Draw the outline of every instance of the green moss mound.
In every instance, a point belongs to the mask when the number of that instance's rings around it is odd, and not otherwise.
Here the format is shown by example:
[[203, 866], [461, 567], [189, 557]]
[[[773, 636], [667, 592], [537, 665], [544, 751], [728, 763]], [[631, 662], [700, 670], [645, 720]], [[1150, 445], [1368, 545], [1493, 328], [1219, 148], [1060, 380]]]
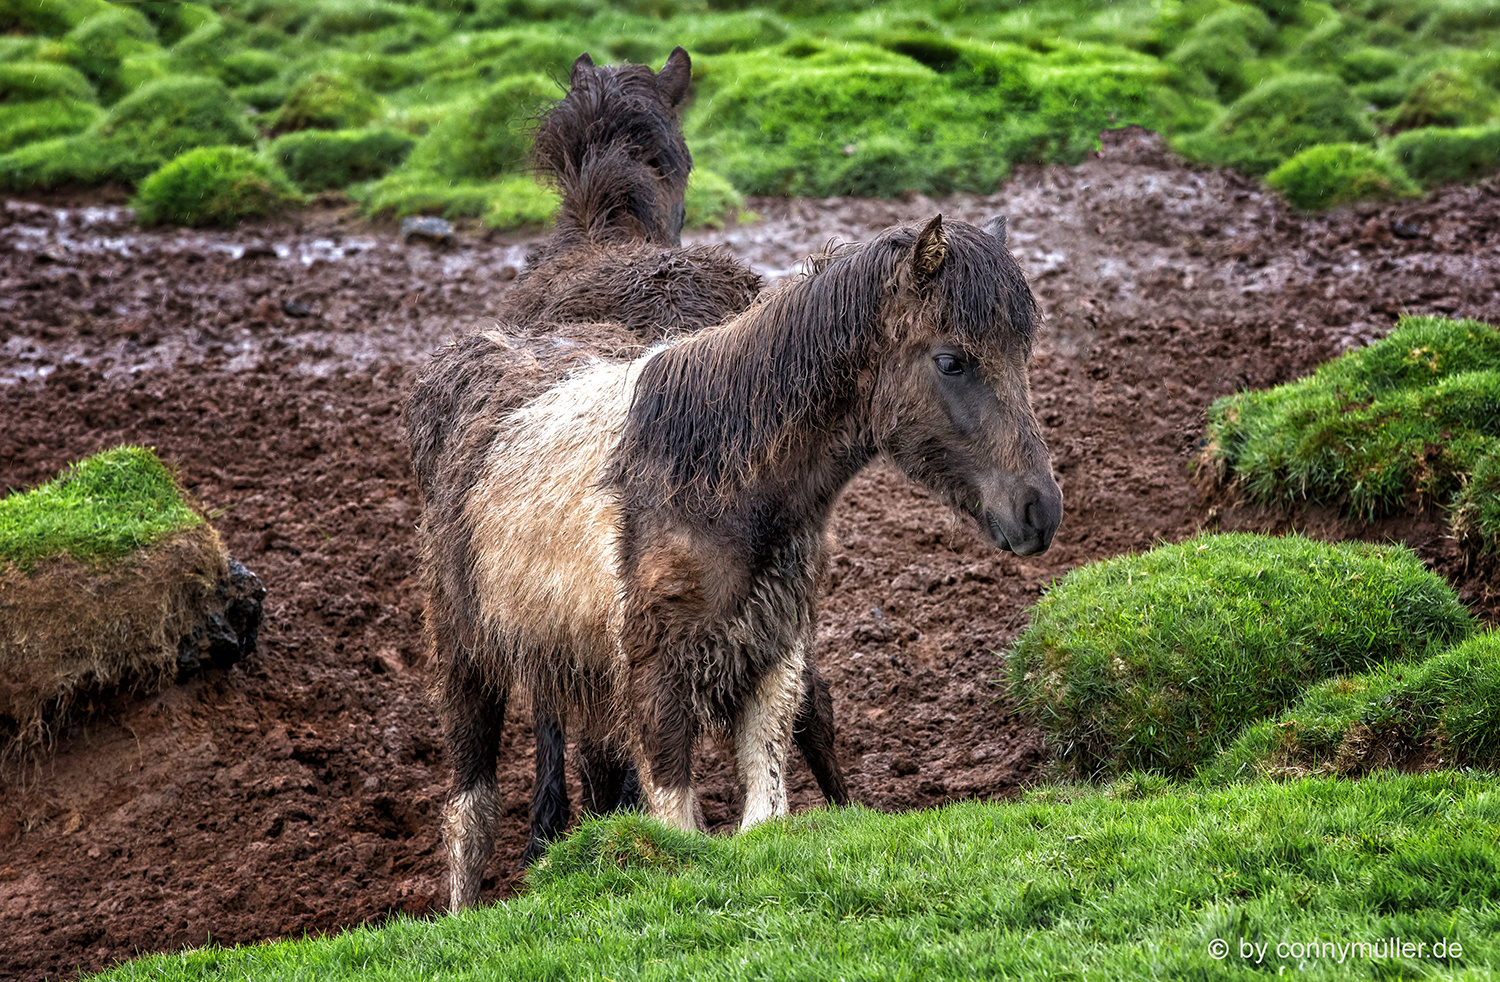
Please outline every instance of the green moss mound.
[[1410, 175], [1429, 187], [1449, 183], [1475, 181], [1500, 169], [1500, 124], [1490, 126], [1449, 129], [1429, 128], [1410, 130], [1400, 134], [1391, 141], [1389, 152]]
[[1500, 552], [1500, 444], [1489, 452], [1479, 457], [1454, 500], [1453, 513], [1453, 528], [1456, 537], [1470, 548], [1482, 553]]
[[167, 160], [190, 148], [215, 145], [250, 145], [257, 135], [245, 120], [243, 110], [219, 80], [205, 76], [174, 76], [144, 86], [114, 106], [90, 135], [129, 149], [141, 158]]
[[1315, 73], [1292, 73], [1267, 80], [1231, 104], [1220, 117], [1200, 132], [1176, 140], [1177, 148], [1191, 158], [1256, 174], [1265, 174], [1306, 148], [1325, 143], [1369, 143], [1374, 139], [1375, 129], [1357, 98], [1337, 76]]
[[1419, 188], [1399, 165], [1368, 146], [1347, 143], [1320, 145], [1303, 150], [1266, 176], [1267, 184], [1279, 191], [1296, 207], [1309, 211], [1324, 210], [1364, 200], [1385, 200], [1419, 193]]
[[234, 147], [204, 147], [186, 151], [144, 181], [132, 202], [143, 224], [172, 224], [192, 226], [231, 225], [243, 218], [263, 216], [282, 206], [300, 201], [300, 196], [279, 168], [245, 149]]
[[689, 227], [723, 228], [726, 223], [734, 220], [744, 205], [744, 198], [730, 182], [714, 172], [698, 166], [690, 174], [685, 197], [685, 224]]
[[376, 116], [379, 101], [372, 92], [343, 73], [330, 71], [312, 74], [292, 90], [277, 113], [274, 128], [277, 132], [284, 133], [312, 128], [336, 130], [362, 126]]
[[1393, 129], [1404, 130], [1435, 126], [1458, 127], [1479, 125], [1490, 121], [1500, 109], [1500, 96], [1489, 86], [1469, 73], [1459, 70], [1440, 69], [1432, 72], [1419, 81], [1392, 114], [1391, 123]]
[[0, 562], [28, 569], [41, 560], [65, 553], [84, 564], [120, 558], [173, 532], [202, 524], [202, 518], [185, 502], [172, 474], [150, 448], [126, 446], [100, 453], [69, 467], [52, 481], [26, 492], [13, 492], [0, 500]]
[[269, 153], [289, 177], [305, 190], [312, 191], [346, 187], [354, 183], [379, 178], [402, 163], [417, 141], [409, 135], [386, 128], [365, 131], [333, 131], [311, 130], [284, 135], [270, 145]]
[[154, 73], [149, 63], [153, 56], [162, 56], [154, 28], [139, 11], [126, 6], [111, 4], [109, 8], [89, 17], [62, 38], [61, 43], [72, 65], [90, 79], [106, 102], [112, 102], [129, 92], [145, 78]]
[[1404, 548], [1353, 543], [1329, 545], [1296, 537], [1276, 538], [1238, 534], [1200, 536], [1187, 542], [1084, 566], [1065, 577], [1035, 606], [1032, 625], [1016, 642], [1009, 660], [1010, 691], [1022, 709], [1035, 715], [1066, 770], [1090, 777], [1138, 768], [1183, 777], [1213, 759], [1248, 725], [1267, 718], [1295, 701], [1309, 684], [1390, 661], [1406, 661], [1463, 638], [1473, 631], [1470, 615], [1449, 586]]
[[[1500, 331], [1480, 322], [1434, 318], [1407, 318], [1385, 339], [1324, 365], [1311, 376], [1268, 391], [1246, 392], [1217, 400], [1209, 409], [1206, 457], [1219, 476], [1262, 505], [1304, 500], [1339, 505], [1356, 517], [1375, 518], [1411, 503], [1447, 505], [1469, 481], [1479, 461], [1500, 449]], [[1470, 495], [1484, 495], [1478, 486]]]
[[49, 99], [66, 99], [91, 102], [96, 98], [95, 90], [84, 75], [69, 66], [37, 61], [0, 63], [0, 104], [18, 103]]
[[523, 172], [530, 146], [532, 120], [559, 97], [557, 86], [541, 75], [514, 76], [488, 88], [481, 96], [455, 106], [412, 150], [403, 165], [380, 180], [352, 191], [370, 214], [406, 215], [420, 213], [478, 217], [492, 227], [536, 226], [550, 221], [557, 209], [557, 196]]
[[1415, 664], [1382, 666], [1371, 672], [1330, 680], [1310, 688], [1298, 702], [1284, 713], [1247, 730], [1205, 776], [1220, 781], [1263, 775], [1293, 778], [1311, 773], [1358, 776], [1380, 768], [1421, 769], [1468, 767], [1500, 770], [1500, 632], [1482, 634]]
[[91, 103], [73, 99], [62, 98], [10, 104], [0, 104], [0, 154], [40, 140], [79, 133], [91, 126], [101, 115], [99, 109]]

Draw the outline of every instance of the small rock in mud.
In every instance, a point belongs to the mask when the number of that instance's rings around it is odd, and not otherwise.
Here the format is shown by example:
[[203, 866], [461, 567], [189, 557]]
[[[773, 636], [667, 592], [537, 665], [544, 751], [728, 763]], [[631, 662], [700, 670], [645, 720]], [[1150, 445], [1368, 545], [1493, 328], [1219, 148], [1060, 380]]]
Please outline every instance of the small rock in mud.
[[400, 236], [403, 242], [409, 242], [415, 238], [446, 245], [454, 243], [454, 235], [451, 223], [443, 219], [430, 216], [411, 216], [402, 220], [400, 227]]

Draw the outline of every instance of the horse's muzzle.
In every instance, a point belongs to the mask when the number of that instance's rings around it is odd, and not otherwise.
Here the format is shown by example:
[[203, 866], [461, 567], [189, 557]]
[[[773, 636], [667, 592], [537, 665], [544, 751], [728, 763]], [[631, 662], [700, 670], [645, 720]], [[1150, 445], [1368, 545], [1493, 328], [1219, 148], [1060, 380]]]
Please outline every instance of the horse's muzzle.
[[1022, 489], [1021, 500], [1011, 507], [996, 511], [986, 510], [981, 524], [994, 544], [1019, 556], [1037, 555], [1047, 551], [1061, 522], [1063, 511], [1061, 491], [1050, 479], [1043, 486]]

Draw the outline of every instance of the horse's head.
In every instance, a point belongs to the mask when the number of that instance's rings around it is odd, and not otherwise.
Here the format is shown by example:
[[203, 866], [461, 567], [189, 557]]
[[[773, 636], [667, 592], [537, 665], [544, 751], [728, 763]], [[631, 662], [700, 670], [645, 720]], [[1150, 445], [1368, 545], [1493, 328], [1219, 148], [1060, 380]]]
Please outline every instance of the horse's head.
[[888, 347], [873, 394], [878, 443], [903, 471], [947, 500], [951, 506], [976, 520], [982, 533], [997, 546], [1025, 556], [1046, 551], [1062, 518], [1062, 498], [1029, 399], [1028, 370], [1036, 313], [1035, 301], [1019, 268], [1004, 244], [1003, 220], [982, 229], [962, 223], [944, 224], [940, 215], [919, 231], [905, 227], [888, 233], [887, 247], [899, 253], [882, 321]]
[[684, 197], [692, 161], [676, 114], [688, 91], [692, 67], [686, 50], [676, 47], [658, 73], [643, 65], [596, 66], [586, 52], [572, 66], [568, 94], [541, 119], [533, 150], [536, 166], [556, 180], [565, 196], [558, 231], [574, 232], [600, 242], [644, 239], [661, 245], [678, 246], [685, 216]]

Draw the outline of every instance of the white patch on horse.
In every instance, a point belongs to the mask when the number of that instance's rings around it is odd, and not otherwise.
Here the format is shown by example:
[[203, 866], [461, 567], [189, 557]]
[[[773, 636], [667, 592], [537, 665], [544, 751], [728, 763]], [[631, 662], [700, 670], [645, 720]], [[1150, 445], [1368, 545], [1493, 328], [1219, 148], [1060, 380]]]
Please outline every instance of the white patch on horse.
[[768, 818], [786, 815], [788, 810], [784, 774], [801, 687], [801, 673], [806, 658], [803, 644], [798, 643], [776, 668], [766, 673], [752, 694], [734, 731], [737, 769], [745, 790], [745, 804], [740, 828], [744, 829]]

